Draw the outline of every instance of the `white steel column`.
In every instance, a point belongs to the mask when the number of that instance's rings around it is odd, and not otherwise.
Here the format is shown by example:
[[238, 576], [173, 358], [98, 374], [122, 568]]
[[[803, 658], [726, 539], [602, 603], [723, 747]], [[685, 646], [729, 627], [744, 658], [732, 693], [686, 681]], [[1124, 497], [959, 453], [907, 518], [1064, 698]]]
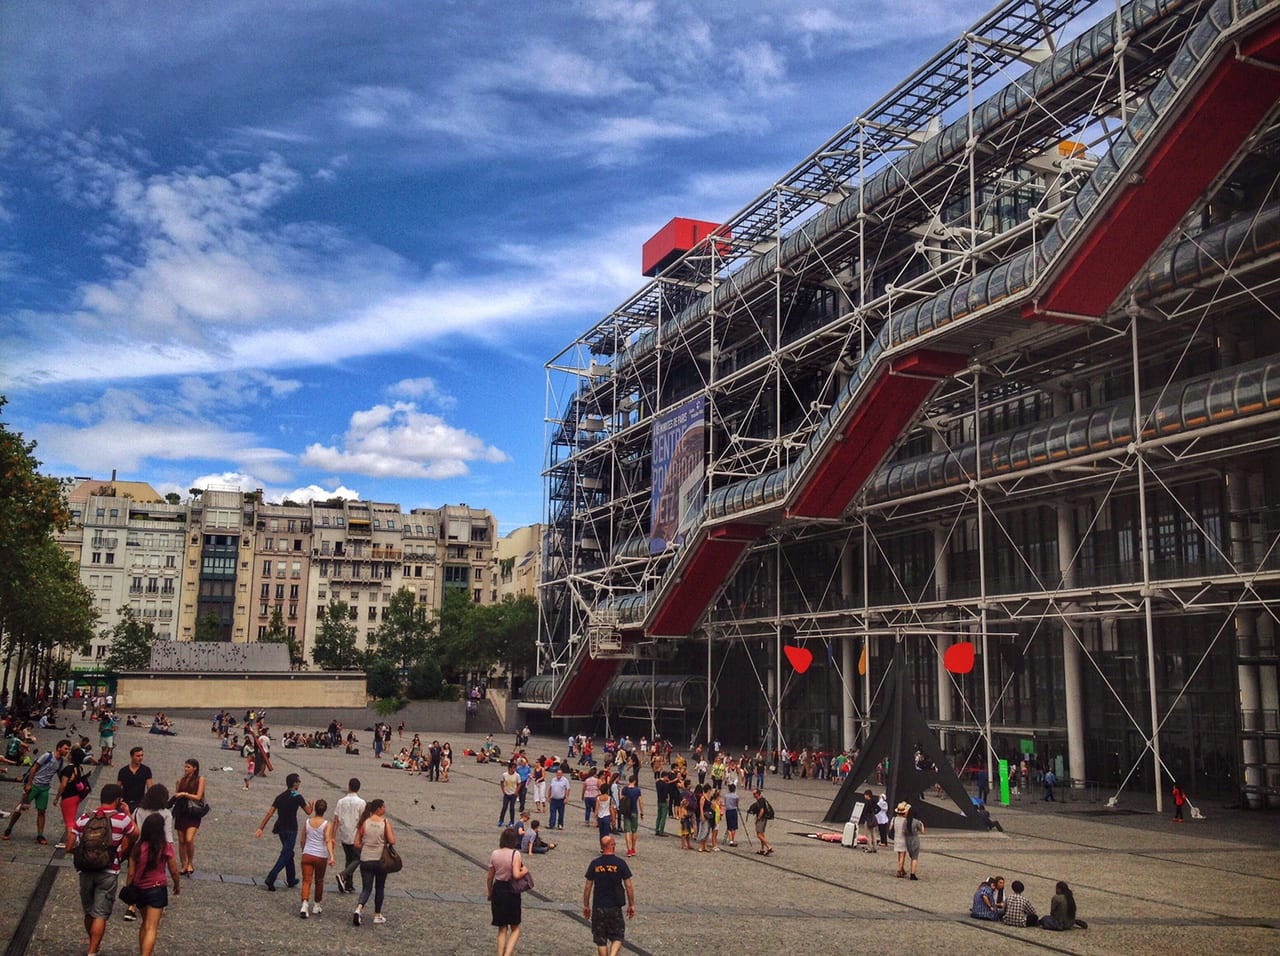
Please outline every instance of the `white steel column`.
[[1142, 445], [1142, 432], [1144, 425], [1141, 404], [1141, 381], [1139, 363], [1137, 315], [1130, 319], [1132, 350], [1132, 387], [1134, 398], [1134, 437], [1131, 449], [1137, 460], [1139, 518], [1139, 546], [1141, 550], [1142, 591], [1146, 636], [1148, 690], [1150, 701], [1150, 732], [1149, 743], [1152, 753], [1156, 812], [1163, 812], [1163, 785], [1162, 764], [1159, 741], [1159, 726], [1154, 628], [1151, 591], [1151, 548], [1146, 499], [1146, 468]]
[[[839, 638], [841, 654], [841, 689], [842, 745], [845, 750], [851, 750], [855, 745], [857, 738], [856, 710], [855, 706], [856, 680], [855, 636], [846, 635]], [[854, 595], [855, 584], [853, 555], [850, 546], [850, 540], [847, 536], [841, 551], [841, 595], [847, 608]]]
[[[1237, 610], [1234, 617], [1237, 659], [1237, 676], [1242, 729], [1241, 752], [1244, 785], [1248, 788], [1260, 787], [1265, 783], [1261, 747], [1257, 734], [1261, 733], [1262, 707], [1255, 627], [1256, 616], [1250, 609]], [[1228, 505], [1231, 560], [1240, 573], [1251, 567], [1251, 537], [1247, 516], [1249, 508], [1249, 491], [1246, 474], [1235, 469], [1225, 475]], [[1250, 806], [1259, 809], [1263, 800], [1260, 795], [1249, 798]]]
[[[1069, 767], [1069, 778], [1074, 786], [1076, 781], [1083, 782], [1088, 779], [1084, 744], [1085, 734], [1082, 692], [1081, 653], [1077, 634], [1071, 617], [1064, 615], [1061, 626], [1063, 647], [1065, 700]], [[1076, 541], [1073, 519], [1074, 507], [1068, 503], [1059, 503], [1057, 507], [1057, 530], [1058, 560], [1061, 571], [1061, 588], [1068, 589], [1075, 587], [1077, 578], [1074, 560]]]

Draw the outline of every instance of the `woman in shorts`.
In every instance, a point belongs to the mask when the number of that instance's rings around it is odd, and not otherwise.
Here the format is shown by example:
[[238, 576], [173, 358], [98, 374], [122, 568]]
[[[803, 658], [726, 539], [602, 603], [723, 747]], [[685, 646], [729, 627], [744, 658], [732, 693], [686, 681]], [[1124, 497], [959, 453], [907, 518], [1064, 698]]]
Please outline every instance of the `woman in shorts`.
[[132, 885], [136, 887], [138, 895], [136, 904], [141, 913], [142, 920], [139, 929], [139, 956], [152, 956], [156, 944], [160, 922], [168, 902], [168, 878], [173, 877], [173, 895], [180, 895], [180, 880], [173, 847], [165, 838], [165, 820], [158, 814], [153, 814], [144, 821], [140, 838], [132, 853]]

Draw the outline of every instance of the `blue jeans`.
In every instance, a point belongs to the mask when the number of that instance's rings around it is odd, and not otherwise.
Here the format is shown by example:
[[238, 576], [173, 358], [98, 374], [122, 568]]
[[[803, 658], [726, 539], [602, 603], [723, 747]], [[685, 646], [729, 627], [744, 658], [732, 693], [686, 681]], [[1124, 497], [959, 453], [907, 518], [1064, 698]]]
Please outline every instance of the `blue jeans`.
[[281, 849], [278, 859], [268, 874], [266, 880], [268, 886], [273, 885], [281, 871], [285, 872], [287, 884], [294, 884], [297, 880], [294, 859], [294, 849], [298, 842], [298, 834], [296, 830], [288, 830], [277, 833], [281, 843]]
[[584, 817], [584, 822], [591, 823], [594, 816], [597, 797], [584, 797], [585, 812]]
[[498, 822], [502, 824], [503, 818], [509, 815], [510, 825], [514, 827], [516, 816], [516, 805], [517, 797], [513, 794], [503, 794], [503, 800]]
[[548, 826], [552, 828], [559, 826], [563, 827], [564, 821], [566, 799], [550, 799], [550, 818]]

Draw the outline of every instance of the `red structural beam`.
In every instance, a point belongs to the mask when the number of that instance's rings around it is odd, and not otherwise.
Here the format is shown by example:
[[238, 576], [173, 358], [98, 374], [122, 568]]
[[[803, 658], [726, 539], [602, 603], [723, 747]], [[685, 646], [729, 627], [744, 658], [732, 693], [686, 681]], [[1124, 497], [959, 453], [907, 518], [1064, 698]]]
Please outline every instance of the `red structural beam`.
[[692, 631], [750, 543], [763, 535], [767, 529], [764, 525], [730, 524], [709, 529], [706, 533], [697, 535], [694, 541], [686, 546], [687, 552], [681, 555], [676, 579], [658, 593], [656, 606], [652, 611], [645, 631], [647, 635], [684, 636]]
[[840, 431], [829, 437], [821, 457], [787, 509], [787, 517], [834, 518], [843, 513], [909, 424], [940, 378], [948, 377], [965, 366], [965, 358], [960, 354], [922, 350], [894, 360], [889, 369], [875, 378]]
[[588, 716], [592, 714], [605, 689], [620, 667], [620, 658], [595, 658], [584, 654], [570, 673], [565, 676], [565, 685], [558, 695], [559, 699], [552, 709], [553, 716]]
[[1027, 318], [1097, 317], [1103, 315], [1256, 127], [1280, 98], [1280, 26], [1274, 23], [1258, 30], [1216, 66], [1189, 102], [1120, 197], [1094, 227], [1066, 267], [1041, 296], [1024, 310]]

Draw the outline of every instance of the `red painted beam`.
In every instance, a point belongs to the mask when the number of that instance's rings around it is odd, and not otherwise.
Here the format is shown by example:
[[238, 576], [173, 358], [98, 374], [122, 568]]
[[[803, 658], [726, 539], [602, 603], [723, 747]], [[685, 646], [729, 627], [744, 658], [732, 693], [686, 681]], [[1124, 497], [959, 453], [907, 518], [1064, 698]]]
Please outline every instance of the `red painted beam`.
[[620, 658], [593, 658], [583, 653], [572, 673], [566, 674], [566, 682], [552, 711], [552, 716], [588, 716], [592, 714], [605, 689], [620, 667]]
[[715, 538], [699, 536], [687, 558], [683, 557], [678, 579], [660, 593], [650, 622], [645, 630], [648, 635], [669, 636], [685, 636], [692, 631], [748, 545], [750, 539]]
[[889, 371], [873, 382], [839, 433], [827, 441], [828, 447], [787, 510], [787, 516], [833, 518], [841, 515], [892, 447], [933, 389], [938, 379], [951, 375], [964, 366], [965, 357], [952, 353], [922, 350], [894, 360]]
[[[1140, 171], [1140, 179], [1122, 193], [1044, 294], [1024, 311], [1028, 318], [1052, 317], [1052, 313], [1083, 316], [1102, 316], [1247, 138], [1280, 98], [1280, 70], [1242, 61], [1229, 51], [1165, 134]], [[1241, 54], [1272, 64], [1280, 63], [1280, 24], [1264, 27], [1242, 44]]]

